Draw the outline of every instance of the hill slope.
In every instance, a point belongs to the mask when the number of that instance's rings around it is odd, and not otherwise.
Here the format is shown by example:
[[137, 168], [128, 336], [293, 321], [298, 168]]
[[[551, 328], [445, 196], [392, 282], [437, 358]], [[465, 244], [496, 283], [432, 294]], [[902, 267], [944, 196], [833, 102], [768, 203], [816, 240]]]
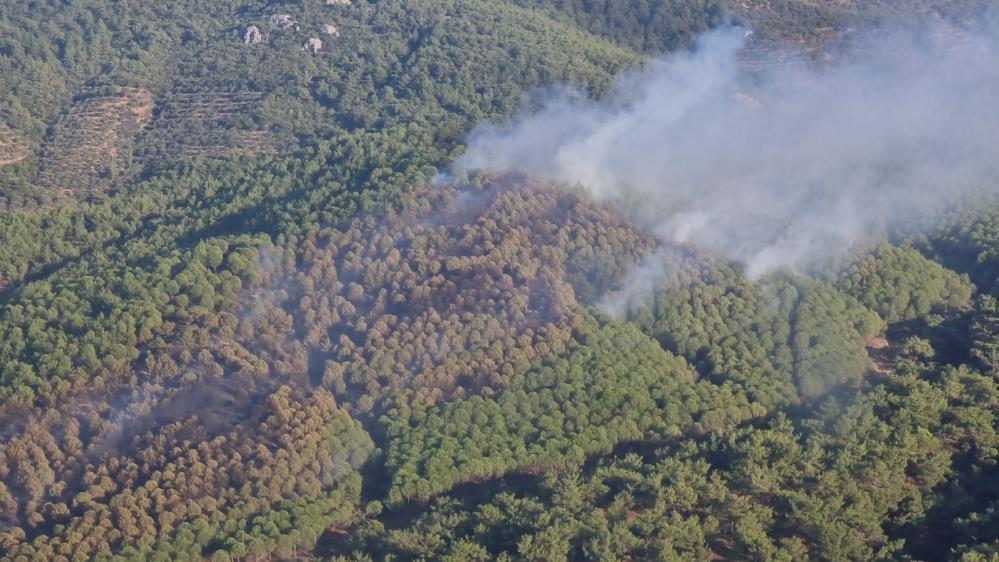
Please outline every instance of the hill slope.
[[[0, 421], [0, 558], [7, 560], [216, 560], [311, 559], [352, 560], [866, 559], [986, 560], [996, 552], [997, 367], [997, 207], [990, 204], [944, 217], [932, 231], [863, 248], [825, 270], [749, 279], [741, 267], [693, 247], [665, 244], [573, 186], [554, 185], [516, 173], [445, 176], [473, 125], [509, 118], [532, 99], [532, 90], [569, 82], [598, 95], [651, 53], [685, 47], [704, 29], [735, 19], [753, 26], [764, 40], [817, 41], [878, 16], [969, 18], [965, 4], [805, 2], [480, 0], [251, 2], [44, 2], [10, 4], [0, 17], [0, 137]], [[599, 305], [651, 259], [661, 259], [646, 299], [612, 319]]]

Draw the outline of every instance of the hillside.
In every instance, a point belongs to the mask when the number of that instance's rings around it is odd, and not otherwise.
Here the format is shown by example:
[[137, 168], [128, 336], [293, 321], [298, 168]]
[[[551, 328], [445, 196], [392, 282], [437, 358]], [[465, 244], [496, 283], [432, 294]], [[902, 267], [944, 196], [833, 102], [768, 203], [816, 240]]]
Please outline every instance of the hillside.
[[[755, 32], [739, 53], [740, 68], [752, 76], [797, 54], [812, 62], [846, 43], [862, 26], [941, 24], [956, 44], [992, 11], [975, 3], [770, 1], [370, 0], [111, 2], [9, 2], [0, 19], [0, 254], [0, 560], [484, 560], [998, 560], [999, 368], [999, 203], [956, 205], [928, 226], [860, 244], [819, 267], [754, 276], [740, 263], [692, 242], [665, 240], [620, 206], [572, 186], [511, 171], [452, 171], [475, 125], [502, 122], [537, 104], [545, 89], [568, 83], [599, 100], [625, 74], [662, 52], [688, 49], [703, 31], [736, 22]], [[639, 298], [607, 305], [634, 286], [636, 272], [646, 272]]]

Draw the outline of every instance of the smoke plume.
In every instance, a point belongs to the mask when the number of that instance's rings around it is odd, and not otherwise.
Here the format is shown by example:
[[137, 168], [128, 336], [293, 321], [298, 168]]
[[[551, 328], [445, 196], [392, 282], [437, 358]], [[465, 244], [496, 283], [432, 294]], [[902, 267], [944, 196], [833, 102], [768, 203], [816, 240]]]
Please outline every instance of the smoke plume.
[[737, 56], [748, 34], [736, 28], [706, 33], [690, 52], [667, 55], [620, 79], [610, 95], [596, 100], [570, 88], [551, 89], [539, 107], [505, 124], [480, 126], [471, 133], [466, 154], [456, 164], [456, 170], [517, 169], [556, 181], [582, 185], [598, 199], [615, 201], [630, 217], [665, 241], [690, 244], [743, 263], [752, 278], [777, 270], [798, 271], [835, 256], [871, 236], [913, 226], [936, 210], [984, 189], [999, 191], [999, 61], [995, 43], [986, 36], [965, 36], [959, 46], [932, 33], [879, 32], [854, 41], [854, 48], [821, 65], [793, 61], [756, 74], [741, 71]]

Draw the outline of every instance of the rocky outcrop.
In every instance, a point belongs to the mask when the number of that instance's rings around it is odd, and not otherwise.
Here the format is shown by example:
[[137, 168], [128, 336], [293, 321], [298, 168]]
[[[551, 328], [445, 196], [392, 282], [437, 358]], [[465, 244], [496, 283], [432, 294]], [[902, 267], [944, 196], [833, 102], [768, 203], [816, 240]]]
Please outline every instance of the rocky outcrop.
[[339, 37], [340, 33], [336, 26], [331, 24], [324, 24], [321, 29], [322, 33], [334, 37]]
[[270, 26], [275, 29], [286, 29], [296, 24], [289, 14], [275, 14], [269, 17], [269, 22]]
[[244, 30], [243, 37], [243, 41], [245, 45], [250, 45], [259, 44], [264, 41], [264, 37], [260, 29], [254, 25], [250, 25]]
[[308, 52], [312, 54], [317, 54], [321, 51], [323, 44], [321, 40], [317, 37], [312, 37], [307, 40], [302, 49], [303, 51]]

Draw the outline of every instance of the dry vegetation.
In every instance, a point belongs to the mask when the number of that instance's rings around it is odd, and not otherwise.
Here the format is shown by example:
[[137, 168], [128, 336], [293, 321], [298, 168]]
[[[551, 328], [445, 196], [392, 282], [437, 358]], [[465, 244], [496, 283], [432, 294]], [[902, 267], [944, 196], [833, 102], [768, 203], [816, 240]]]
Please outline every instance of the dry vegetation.
[[[162, 100], [156, 100], [149, 91], [136, 88], [121, 88], [114, 95], [88, 97], [77, 102], [54, 126], [44, 146], [35, 185], [63, 196], [106, 189], [117, 179], [135, 174], [141, 166], [133, 162], [134, 146], [162, 142], [169, 157], [221, 157], [234, 154], [255, 155], [275, 152], [273, 137], [269, 131], [257, 129], [251, 123], [264, 96], [263, 92], [191, 92], [171, 94]], [[0, 129], [0, 165], [14, 163], [26, 157], [30, 152], [26, 141], [3, 125]], [[149, 132], [138, 137], [143, 128]], [[146, 158], [137, 155], [135, 161]]]
[[113, 180], [131, 166], [131, 146], [136, 133], [149, 123], [155, 103], [152, 93], [142, 89], [122, 88], [114, 95], [87, 98], [76, 103], [57, 123], [45, 145], [37, 185], [66, 194], [98, 190], [108, 187]]
[[30, 148], [26, 139], [4, 124], [0, 122], [0, 167], [18, 162], [27, 157], [30, 153]]
[[[481, 391], [489, 395], [533, 359], [565, 351], [580, 310], [569, 277], [603, 263], [619, 273], [651, 243], [610, 210], [541, 184], [519, 189], [515, 180], [504, 177], [482, 189], [438, 188], [421, 193], [407, 210], [354, 220], [346, 229], [324, 229], [290, 246], [269, 248], [256, 256], [259, 283], [242, 289], [244, 305], [234, 315], [195, 315], [168, 328], [163, 347], [153, 346], [135, 362], [132, 380], [64, 402], [60, 409], [27, 408], [6, 428], [7, 438], [0, 446], [0, 548], [13, 556], [31, 553], [83, 558], [138, 545], [143, 537], [171, 537], [182, 521], [202, 521], [206, 533], [220, 533], [207, 520], [242, 517], [268, 510], [281, 501], [338, 490], [342, 479], [360, 464], [371, 445], [349, 414], [392, 406], [429, 405]], [[209, 267], [218, 267], [226, 258], [207, 253]]]
[[237, 131], [232, 134], [221, 138], [217, 137], [215, 142], [191, 143], [180, 146], [182, 155], [188, 157], [221, 157], [232, 154], [251, 156], [261, 154], [272, 154], [277, 151], [270, 132], [265, 130], [246, 130], [244, 131]]
[[790, 62], [808, 57], [812, 50], [806, 44], [768, 44], [760, 42], [747, 44], [738, 54], [738, 62], [741, 68], [748, 72], [763, 72], [773, 68], [781, 66]]
[[217, 157], [233, 154], [253, 155], [274, 152], [273, 140], [269, 131], [247, 127], [246, 122], [255, 116], [264, 97], [264, 92], [245, 91], [241, 92], [188, 92], [172, 94], [165, 99], [153, 128], [156, 134], [164, 134], [176, 152], [172, 155]]
[[[999, 374], [999, 212], [991, 207], [910, 247], [885, 249], [834, 271], [749, 280], [740, 265], [655, 240], [613, 210], [563, 189], [516, 175], [466, 178], [472, 185], [422, 184], [457, 155], [466, 131], [481, 122], [504, 122], [523, 105], [522, 91], [564, 82], [598, 95], [643, 57], [685, 46], [741, 0], [544, 0], [365, 2], [332, 13], [327, 3], [204, 2], [8, 2], [0, 13], [0, 98], [24, 107], [4, 107], [0, 156], [27, 150], [27, 160], [0, 169], [2, 217], [0, 338], [0, 560], [187, 560], [253, 562], [276, 560], [793, 560], [948, 559], [977, 548], [999, 551], [992, 514], [998, 512]], [[845, 32], [815, 0], [745, 0], [765, 13], [743, 61], [752, 68], [826, 56], [813, 42]], [[266, 48], [247, 48], [235, 32], [286, 7], [298, 21], [328, 21], [331, 12], [350, 44], [315, 57], [298, 52], [302, 37], [290, 35]], [[623, 302], [648, 272], [647, 299], [618, 319], [591, 311], [589, 304]], [[155, 91], [94, 89], [112, 79], [118, 84], [157, 84]], [[272, 158], [250, 158], [278, 147], [296, 147]]]
[[427, 195], [429, 214], [414, 221], [412, 217], [391, 217], [380, 224], [372, 218], [357, 220], [349, 231], [325, 230], [304, 245], [300, 259], [310, 280], [302, 284], [295, 317], [303, 324], [304, 340], [317, 346], [326, 356], [322, 381], [342, 397], [356, 398], [360, 412], [401, 390], [400, 395], [389, 399], [389, 404], [425, 405], [504, 385], [510, 376], [533, 358], [564, 350], [579, 308], [571, 282], [573, 272], [621, 259], [630, 264], [649, 242], [607, 208], [593, 206], [551, 188], [513, 189], [505, 178], [482, 192], [450, 190]]

